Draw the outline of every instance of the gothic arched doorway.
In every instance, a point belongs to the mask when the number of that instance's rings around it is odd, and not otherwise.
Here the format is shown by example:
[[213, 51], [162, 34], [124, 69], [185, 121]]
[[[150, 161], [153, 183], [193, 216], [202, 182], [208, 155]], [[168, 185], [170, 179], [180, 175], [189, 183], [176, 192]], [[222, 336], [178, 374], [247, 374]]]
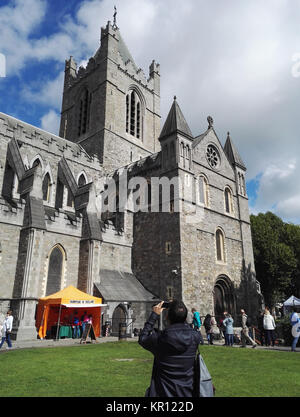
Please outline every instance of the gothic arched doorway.
[[214, 313], [217, 318], [223, 315], [224, 311], [226, 311], [235, 317], [235, 307], [234, 292], [234, 288], [232, 283], [228, 277], [224, 276], [217, 277], [217, 280], [214, 289]]
[[124, 306], [120, 304], [115, 309], [112, 318], [112, 333], [114, 334], [118, 334], [119, 332], [119, 327], [120, 323], [126, 323], [127, 319], [127, 317], [126, 310]]

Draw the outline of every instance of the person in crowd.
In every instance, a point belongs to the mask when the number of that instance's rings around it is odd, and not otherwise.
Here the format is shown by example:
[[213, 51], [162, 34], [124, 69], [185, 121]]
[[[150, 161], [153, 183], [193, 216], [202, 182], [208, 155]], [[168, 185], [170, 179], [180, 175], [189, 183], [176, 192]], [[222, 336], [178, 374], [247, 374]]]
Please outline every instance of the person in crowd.
[[6, 317], [4, 320], [2, 328], [2, 338], [0, 344], [0, 350], [6, 340], [7, 346], [8, 344], [7, 349], [12, 349], [12, 345], [10, 336], [12, 331], [13, 325], [13, 319], [12, 312], [10, 309], [7, 313]]
[[[300, 319], [298, 314], [297, 313], [297, 309], [295, 306], [292, 311], [293, 311], [291, 315], [290, 316], [290, 322], [293, 329], [294, 325], [296, 328], [300, 330]], [[296, 350], [297, 343], [300, 335], [300, 332], [297, 331], [295, 337], [292, 332], [293, 338], [291, 349], [291, 351], [295, 352]], [[297, 326], [298, 324], [298, 328]]]
[[276, 326], [274, 318], [270, 313], [269, 309], [266, 306], [264, 313], [263, 320], [263, 324], [266, 336], [266, 346], [270, 346], [274, 347], [275, 345], [275, 330]]
[[232, 317], [229, 313], [226, 313], [225, 320], [224, 318], [223, 325], [225, 326], [226, 332], [225, 330], [226, 345], [229, 346], [233, 346], [234, 340], [234, 332], [233, 325], [234, 321]]
[[78, 313], [79, 312], [75, 311], [73, 321], [73, 338], [80, 338], [80, 322], [79, 318]]
[[226, 330], [226, 326], [224, 325], [224, 321], [226, 317], [227, 313], [226, 310], [221, 317], [219, 321], [219, 326], [218, 326], [220, 330], [221, 335], [224, 337], [224, 341], [225, 341], [224, 345], [227, 345]]
[[234, 343], [238, 345], [241, 343], [241, 339], [238, 333], [236, 331], [233, 336]]
[[253, 338], [253, 332], [252, 321], [251, 317], [248, 316], [247, 321], [248, 330], [250, 338], [254, 339]]
[[246, 347], [246, 343], [247, 341], [251, 344], [253, 348], [256, 348], [257, 345], [253, 339], [249, 336], [249, 332], [248, 323], [247, 321], [248, 317], [244, 309], [241, 309], [242, 321], [242, 327], [241, 336], [242, 346], [240, 347], [244, 348]]
[[200, 333], [191, 327], [186, 323], [187, 313], [187, 309], [185, 305], [182, 301], [174, 300], [169, 304], [167, 311], [167, 318], [168, 326], [164, 331], [155, 330], [154, 327], [164, 309], [161, 302], [152, 308], [152, 312], [139, 336], [139, 344], [154, 355], [154, 362], [150, 387], [146, 391], [146, 397], [193, 397], [193, 389], [194, 362], [197, 349], [200, 342]]
[[199, 331], [201, 339], [200, 340], [200, 344], [204, 344], [203, 338], [201, 332], [201, 328], [202, 324], [201, 319], [199, 312], [197, 312], [195, 308], [192, 308], [193, 320], [192, 325], [193, 323], [193, 328], [198, 331]]
[[193, 315], [192, 311], [188, 311], [187, 320], [186, 320], [188, 324], [189, 324], [191, 328], [194, 328], [193, 323]]
[[213, 345], [214, 335], [214, 328], [216, 325], [217, 324], [215, 318], [213, 317], [209, 314], [208, 313], [205, 317], [204, 322], [203, 324], [206, 332], [208, 344], [209, 344]]
[[264, 319], [264, 312], [262, 311], [260, 311], [260, 313], [258, 317], [257, 316], [257, 321], [258, 325], [259, 335], [261, 345], [262, 347], [265, 343], [265, 331], [263, 323]]
[[84, 334], [85, 327], [88, 322], [88, 318], [87, 311], [85, 311], [83, 315], [82, 314], [81, 318], [82, 334]]

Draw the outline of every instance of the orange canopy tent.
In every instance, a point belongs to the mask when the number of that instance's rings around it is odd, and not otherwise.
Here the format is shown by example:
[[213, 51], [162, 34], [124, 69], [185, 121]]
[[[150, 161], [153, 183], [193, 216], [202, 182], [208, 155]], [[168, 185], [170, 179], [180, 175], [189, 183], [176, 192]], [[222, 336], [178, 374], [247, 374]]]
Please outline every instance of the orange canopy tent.
[[[56, 293], [43, 298], [40, 298], [38, 303], [36, 319], [36, 326], [40, 338], [44, 339], [50, 327], [64, 321], [77, 311], [80, 317], [83, 312], [87, 312], [88, 315], [92, 315], [92, 320], [95, 336], [99, 338], [100, 334], [101, 307], [106, 306], [105, 304], [102, 304], [102, 298], [94, 297], [79, 290], [73, 286], [70, 286]], [[83, 311], [78, 309], [84, 309]]]

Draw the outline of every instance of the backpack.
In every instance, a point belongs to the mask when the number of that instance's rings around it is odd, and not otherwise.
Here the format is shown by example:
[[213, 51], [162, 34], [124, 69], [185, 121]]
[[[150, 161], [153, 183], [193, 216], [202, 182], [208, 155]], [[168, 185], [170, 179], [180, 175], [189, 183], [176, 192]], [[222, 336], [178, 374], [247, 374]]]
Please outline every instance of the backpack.
[[206, 330], [210, 330], [211, 328], [211, 320], [208, 316], [207, 318], [205, 318], [204, 322], [204, 326]]
[[251, 319], [248, 317], [247, 316], [246, 325], [248, 327], [250, 327], [252, 324]]

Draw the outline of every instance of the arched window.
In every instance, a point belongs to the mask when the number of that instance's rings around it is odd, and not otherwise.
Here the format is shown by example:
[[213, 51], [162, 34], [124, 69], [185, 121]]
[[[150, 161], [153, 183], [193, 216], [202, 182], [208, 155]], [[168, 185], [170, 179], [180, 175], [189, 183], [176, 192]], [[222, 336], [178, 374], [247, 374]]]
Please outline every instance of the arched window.
[[241, 174], [241, 194], [244, 196], [246, 196], [246, 189], [245, 178], [243, 174]]
[[4, 175], [2, 189], [2, 196], [5, 198], [10, 199], [14, 198], [16, 194], [18, 181], [16, 173], [15, 173], [13, 168], [10, 166], [8, 162], [6, 162], [5, 170]]
[[186, 168], [190, 169], [191, 165], [191, 154], [189, 145], [186, 145], [185, 153], [186, 165], [185, 163]]
[[240, 195], [246, 196], [246, 191], [245, 176], [241, 173], [239, 171], [238, 176], [238, 191]]
[[132, 91], [127, 94], [126, 99], [126, 132], [135, 137], [141, 140], [142, 136], [142, 107], [140, 99], [138, 95], [135, 91]]
[[239, 194], [242, 194], [241, 179], [241, 175], [242, 174], [238, 173], [238, 190]]
[[31, 163], [31, 166], [32, 168], [40, 165], [43, 171], [43, 164], [40, 157], [38, 156], [37, 155]]
[[49, 255], [48, 268], [48, 272], [46, 290], [46, 296], [57, 292], [61, 290], [61, 287], [65, 257], [65, 253], [63, 249], [60, 245], [56, 245], [51, 251]]
[[225, 209], [226, 213], [231, 214], [233, 214], [233, 199], [231, 190], [227, 187], [226, 187], [224, 192], [225, 204]]
[[210, 206], [209, 205], [209, 187], [207, 179], [203, 176], [200, 176], [199, 179], [199, 200], [200, 204], [202, 204], [206, 207]]
[[46, 175], [44, 177], [42, 185], [43, 199], [44, 201], [49, 202], [50, 202], [51, 194], [51, 189], [52, 185], [51, 180], [49, 173], [46, 173]]
[[185, 149], [185, 146], [183, 142], [181, 142], [180, 145], [180, 161], [181, 165], [185, 166], [184, 165]]
[[86, 88], [83, 92], [79, 101], [78, 123], [78, 136], [80, 136], [88, 131], [89, 127], [89, 123], [90, 105], [91, 97], [88, 90]]
[[84, 174], [82, 173], [79, 177], [78, 182], [78, 186], [81, 187], [87, 184], [86, 178]]
[[222, 231], [223, 230], [218, 229], [216, 232], [216, 248], [217, 260], [220, 261], [225, 262], [225, 250], [224, 235]]

